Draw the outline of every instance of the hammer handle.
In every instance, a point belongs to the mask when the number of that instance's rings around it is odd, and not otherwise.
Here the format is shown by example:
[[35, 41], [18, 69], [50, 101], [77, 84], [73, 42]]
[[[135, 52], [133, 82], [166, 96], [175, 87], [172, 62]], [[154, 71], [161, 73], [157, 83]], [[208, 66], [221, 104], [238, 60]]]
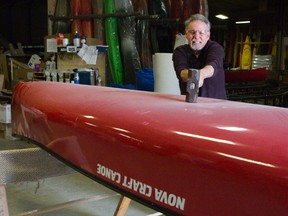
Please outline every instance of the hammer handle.
[[187, 88], [186, 91], [187, 91], [186, 96], [186, 102], [192, 103], [196, 103], [197, 101], [199, 88], [200, 70], [196, 69], [189, 69], [188, 72]]

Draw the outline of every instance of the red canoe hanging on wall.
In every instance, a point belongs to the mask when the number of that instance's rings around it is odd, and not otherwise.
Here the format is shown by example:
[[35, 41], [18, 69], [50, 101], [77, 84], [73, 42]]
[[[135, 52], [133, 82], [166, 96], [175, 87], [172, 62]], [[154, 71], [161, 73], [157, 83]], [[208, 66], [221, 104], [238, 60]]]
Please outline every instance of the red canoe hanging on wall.
[[[82, 36], [83, 32], [81, 21], [81, 19], [73, 19], [71, 25], [71, 32], [74, 37], [76, 33], [77, 32], [79, 36]], [[71, 0], [70, 3], [71, 11], [71, 15], [74, 16], [80, 16], [81, 14], [81, 0]]]
[[208, 5], [208, 1], [206, 0], [183, 0], [183, 19], [184, 21], [188, 19], [194, 14], [200, 13], [201, 14], [207, 17], [208, 17], [209, 12]]
[[[81, 21], [83, 33], [83, 37], [84, 36], [87, 38], [92, 38], [93, 36], [93, 20], [91, 19], [85, 19]], [[93, 11], [92, 4], [92, 0], [81, 0], [81, 15], [91, 15]]]
[[12, 126], [13, 134], [33, 140], [37, 144], [93, 179], [129, 197], [168, 215], [201, 215], [241, 216], [245, 215], [278, 216], [288, 216], [288, 156], [287, 152], [288, 128], [288, 109], [198, 97], [198, 103], [186, 103], [183, 96], [93, 86], [47, 82], [18, 83], [13, 93], [12, 102]]

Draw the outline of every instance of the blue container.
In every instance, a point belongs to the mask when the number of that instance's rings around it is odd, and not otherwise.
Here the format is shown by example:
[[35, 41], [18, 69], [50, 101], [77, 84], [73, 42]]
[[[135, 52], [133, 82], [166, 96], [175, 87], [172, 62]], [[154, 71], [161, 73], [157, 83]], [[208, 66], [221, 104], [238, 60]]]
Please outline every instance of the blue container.
[[144, 69], [139, 71], [137, 74], [137, 88], [138, 90], [149, 91], [154, 91], [154, 80], [153, 69], [149, 68], [144, 68]]
[[[90, 85], [96, 85], [96, 83], [95, 76], [96, 78], [98, 75], [98, 69], [88, 69], [84, 68], [86, 69], [79, 69], [75, 70], [74, 74], [75, 73], [78, 73], [79, 78], [79, 82], [78, 82], [79, 84]], [[76, 83], [75, 81], [75, 77], [74, 79], [74, 83]], [[96, 76], [96, 72], [97, 72], [97, 76]]]

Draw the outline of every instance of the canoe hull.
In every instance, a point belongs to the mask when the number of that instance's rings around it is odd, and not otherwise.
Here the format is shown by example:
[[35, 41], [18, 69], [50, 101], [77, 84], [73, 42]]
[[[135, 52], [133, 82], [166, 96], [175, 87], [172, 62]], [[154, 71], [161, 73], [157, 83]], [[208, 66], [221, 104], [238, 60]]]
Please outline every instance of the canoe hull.
[[205, 98], [199, 98], [196, 104], [186, 103], [184, 96], [162, 94], [94, 86], [41, 82], [18, 83], [13, 93], [12, 104], [12, 134], [30, 139], [45, 149], [95, 180], [129, 197], [169, 215], [250, 215], [288, 215], [288, 185], [286, 176], [288, 175], [287, 135], [288, 125], [282, 123], [288, 119], [287, 109]]

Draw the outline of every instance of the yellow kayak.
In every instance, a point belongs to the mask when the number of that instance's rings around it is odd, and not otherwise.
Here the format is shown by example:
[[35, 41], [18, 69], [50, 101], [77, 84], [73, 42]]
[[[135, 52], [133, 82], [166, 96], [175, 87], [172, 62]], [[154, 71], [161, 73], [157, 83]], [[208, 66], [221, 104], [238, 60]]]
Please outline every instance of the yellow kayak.
[[250, 41], [251, 43], [250, 36], [247, 35], [245, 41], [245, 42], [242, 53], [241, 60], [241, 69], [246, 70], [244, 69], [248, 70], [251, 69], [252, 59], [251, 44], [248, 44]]

